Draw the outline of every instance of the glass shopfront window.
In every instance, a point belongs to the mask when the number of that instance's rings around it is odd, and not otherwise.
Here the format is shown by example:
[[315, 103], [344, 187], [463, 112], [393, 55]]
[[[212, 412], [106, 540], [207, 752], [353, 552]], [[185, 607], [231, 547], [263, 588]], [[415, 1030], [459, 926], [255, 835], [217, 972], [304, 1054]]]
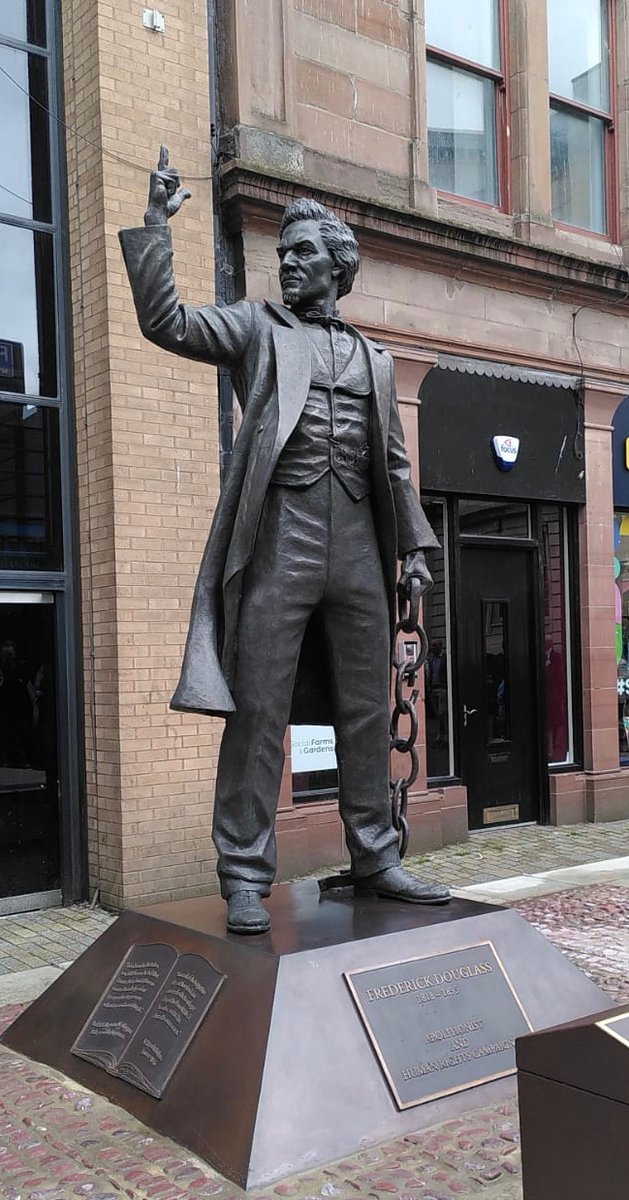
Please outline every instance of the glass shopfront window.
[[57, 372], [56, 367], [53, 244], [52, 235], [0, 222], [0, 260], [2, 267], [0, 274], [0, 349], [10, 343], [16, 347], [15, 356], [21, 364], [7, 386], [0, 375], [0, 389], [52, 398], [57, 393]]
[[483, 537], [529, 538], [531, 534], [530, 525], [530, 509], [528, 504], [513, 502], [505, 502], [501, 500], [484, 500], [473, 498], [459, 500], [459, 527], [461, 535]]
[[[573, 663], [570, 579], [571, 571], [569, 511], [565, 505], [459, 497], [451, 506], [452, 518], [462, 546], [468, 550], [485, 539], [499, 556], [498, 539], [505, 538], [513, 545], [519, 540], [538, 543], [544, 608], [540, 613], [544, 643], [544, 675], [542, 681], [546, 694], [548, 766], [556, 768], [575, 762]], [[425, 694], [427, 775], [430, 781], [455, 776], [459, 750], [454, 744], [455, 721], [453, 699], [453, 679], [460, 679], [461, 662], [452, 663], [452, 591], [450, 577], [448, 507], [445, 499], [423, 496], [422, 503], [441, 545], [439, 550], [429, 551], [428, 562], [435, 584], [423, 599], [424, 625], [431, 645], [425, 671]], [[486, 687], [483, 711], [487, 720], [482, 740], [489, 746], [498, 741], [507, 741], [515, 735], [511, 709], [513, 699], [505, 650], [510, 635], [508, 607], [499, 600], [488, 600], [481, 611], [483, 670]], [[626, 567], [627, 589], [626, 642], [629, 655], [629, 512], [626, 518]], [[624, 666], [627, 679], [627, 756], [629, 762], [629, 666]]]
[[80, 760], [78, 750], [82, 736], [78, 706], [77, 610], [70, 550], [72, 544], [70, 516], [73, 420], [70, 410], [65, 338], [60, 337], [57, 288], [63, 277], [61, 199], [64, 190], [63, 140], [53, 115], [60, 103], [57, 82], [61, 49], [59, 0], [0, 0], [0, 409], [0, 914], [7, 914], [83, 896]]
[[615, 647], [617, 668], [618, 714], [619, 750], [621, 763], [629, 764], [629, 513], [616, 511], [614, 517], [614, 558], [613, 562], [615, 605]]
[[427, 517], [440, 543], [440, 549], [430, 551], [426, 557], [435, 585], [423, 598], [423, 614], [424, 626], [429, 639], [429, 653], [425, 668], [425, 694], [427, 753], [427, 774], [430, 779], [454, 775], [452, 698], [450, 597], [447, 512], [445, 501], [424, 498], [423, 502]]
[[568, 574], [567, 519], [566, 511], [556, 505], [542, 505], [541, 510], [541, 551], [544, 586], [545, 681], [546, 685], [548, 755], [549, 764], [555, 766], [573, 762], [572, 677], [570, 658], [570, 614], [567, 582]]
[[60, 533], [59, 423], [57, 409], [0, 402], [0, 570], [59, 570], [63, 564]]

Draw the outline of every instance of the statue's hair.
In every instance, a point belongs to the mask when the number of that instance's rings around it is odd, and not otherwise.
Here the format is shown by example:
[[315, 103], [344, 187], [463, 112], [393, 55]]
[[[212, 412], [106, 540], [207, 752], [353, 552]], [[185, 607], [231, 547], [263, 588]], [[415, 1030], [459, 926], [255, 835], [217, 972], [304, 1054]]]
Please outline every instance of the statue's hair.
[[340, 268], [341, 272], [338, 285], [338, 298], [350, 293], [359, 265], [359, 251], [357, 241], [350, 227], [332, 211], [313, 199], [304, 198], [296, 201], [285, 209], [281, 223], [279, 233], [281, 238], [287, 227], [296, 222], [306, 220], [315, 220], [319, 225], [322, 240], [333, 258], [335, 267]]

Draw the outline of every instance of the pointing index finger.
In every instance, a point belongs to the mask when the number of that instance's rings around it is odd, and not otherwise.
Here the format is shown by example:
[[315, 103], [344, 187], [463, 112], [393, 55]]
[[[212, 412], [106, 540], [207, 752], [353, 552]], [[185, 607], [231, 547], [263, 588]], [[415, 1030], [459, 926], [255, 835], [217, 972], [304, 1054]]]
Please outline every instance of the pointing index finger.
[[163, 170], [168, 167], [169, 161], [169, 153], [167, 145], [161, 143], [160, 148], [158, 164], [158, 170]]

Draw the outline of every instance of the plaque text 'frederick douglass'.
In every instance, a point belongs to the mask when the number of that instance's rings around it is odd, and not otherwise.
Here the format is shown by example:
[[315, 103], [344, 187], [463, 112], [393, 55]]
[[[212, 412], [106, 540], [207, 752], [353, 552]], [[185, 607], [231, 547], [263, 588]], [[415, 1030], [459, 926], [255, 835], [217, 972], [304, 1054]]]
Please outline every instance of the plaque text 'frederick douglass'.
[[418, 958], [345, 974], [347, 982], [397, 1105], [402, 1109], [515, 1072], [515, 1038], [530, 1031], [531, 1027], [492, 944], [487, 942], [430, 957]]

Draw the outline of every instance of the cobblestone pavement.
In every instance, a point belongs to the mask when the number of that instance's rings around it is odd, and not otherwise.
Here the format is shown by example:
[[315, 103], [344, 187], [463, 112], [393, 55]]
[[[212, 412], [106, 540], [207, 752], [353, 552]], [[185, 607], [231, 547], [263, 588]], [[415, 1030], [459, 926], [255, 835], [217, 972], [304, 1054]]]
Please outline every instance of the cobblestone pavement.
[[629, 1003], [629, 890], [626, 886], [600, 885], [519, 902], [515, 907], [585, 973], [589, 976], [619, 1004]]
[[[242, 1200], [243, 1193], [178, 1146], [148, 1130], [125, 1113], [53, 1072], [0, 1047], [0, 1197], [4, 1200], [72, 1200], [75, 1196], [96, 1200], [181, 1200], [185, 1197], [217, 1196], [222, 1200]], [[250, 1200], [272, 1200], [283, 1196], [303, 1200], [389, 1200], [468, 1200], [485, 1195], [491, 1200], [522, 1200], [515, 1083], [511, 1099], [330, 1165], [263, 1190], [249, 1192]], [[629, 888], [615, 885], [596, 885], [520, 902], [515, 907], [610, 993], [611, 1002], [629, 1002]], [[20, 1005], [0, 1011], [0, 1029], [16, 1017]]]

